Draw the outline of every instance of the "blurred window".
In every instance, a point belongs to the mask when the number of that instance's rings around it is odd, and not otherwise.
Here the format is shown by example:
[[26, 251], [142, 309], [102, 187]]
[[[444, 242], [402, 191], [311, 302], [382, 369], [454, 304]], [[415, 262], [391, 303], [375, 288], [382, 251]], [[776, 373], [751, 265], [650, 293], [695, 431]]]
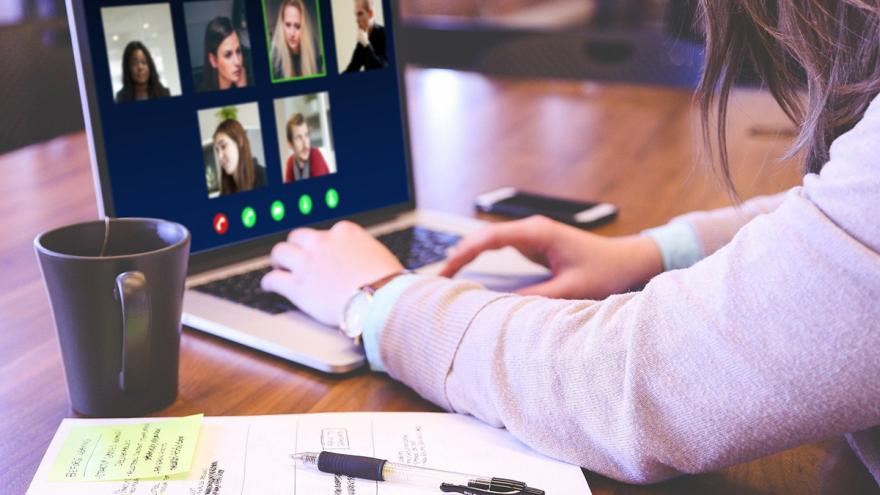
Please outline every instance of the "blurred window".
[[0, 0], [0, 25], [5, 25], [18, 23], [22, 22], [25, 16], [25, 4], [24, 0]]
[[22, 23], [31, 20], [42, 20], [65, 17], [65, 6], [63, 0], [0, 0], [0, 26]]
[[666, 10], [671, 0], [447, 0], [440, 2], [433, 0], [400, 0], [401, 15], [404, 20], [413, 23], [478, 25], [511, 28], [556, 29], [589, 25], [621, 27], [662, 27]]

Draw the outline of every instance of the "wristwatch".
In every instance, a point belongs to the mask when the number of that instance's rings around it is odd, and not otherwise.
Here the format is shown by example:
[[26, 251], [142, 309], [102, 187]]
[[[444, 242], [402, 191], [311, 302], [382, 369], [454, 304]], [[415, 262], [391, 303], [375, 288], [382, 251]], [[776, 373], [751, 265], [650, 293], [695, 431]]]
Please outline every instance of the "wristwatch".
[[364, 285], [357, 289], [349, 299], [343, 310], [340, 320], [340, 331], [345, 335], [350, 338], [359, 346], [363, 345], [362, 338], [367, 314], [371, 306], [374, 293], [397, 277], [402, 275], [412, 273], [410, 270], [403, 270], [384, 277], [372, 283]]

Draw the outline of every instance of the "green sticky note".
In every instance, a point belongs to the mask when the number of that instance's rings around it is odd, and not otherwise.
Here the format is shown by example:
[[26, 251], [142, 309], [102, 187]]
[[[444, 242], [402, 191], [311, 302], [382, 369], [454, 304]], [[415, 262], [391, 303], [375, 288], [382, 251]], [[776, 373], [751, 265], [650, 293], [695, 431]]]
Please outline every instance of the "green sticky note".
[[153, 478], [184, 473], [190, 470], [199, 434], [203, 414], [187, 417], [139, 423], [82, 425], [72, 427], [49, 473], [49, 482], [110, 481]]

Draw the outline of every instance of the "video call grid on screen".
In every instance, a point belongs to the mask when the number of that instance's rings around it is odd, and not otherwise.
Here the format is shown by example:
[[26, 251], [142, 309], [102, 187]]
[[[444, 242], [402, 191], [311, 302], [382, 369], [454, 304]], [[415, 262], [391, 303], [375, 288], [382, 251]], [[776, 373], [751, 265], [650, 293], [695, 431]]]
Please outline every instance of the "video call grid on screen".
[[[408, 202], [409, 190], [389, 2], [374, 1], [375, 27], [361, 33], [356, 14], [367, 4], [360, 0], [299, 1], [263, 0], [197, 0], [138, 3], [115, 1], [85, 2], [85, 16], [106, 161], [115, 215], [163, 217], [186, 225], [192, 233], [194, 253], [307, 225]], [[279, 80], [273, 77], [271, 44], [279, 15], [285, 18], [280, 25], [287, 29], [276, 45], [289, 54], [300, 48], [299, 56], [291, 65], [301, 73]], [[301, 54], [309, 42], [323, 72], [310, 74]], [[343, 73], [353, 65], [339, 66], [344, 60], [361, 64], [355, 73]], [[267, 24], [264, 12], [275, 9], [272, 25]], [[289, 15], [302, 8], [316, 12], [301, 16]], [[321, 25], [302, 28], [303, 18]], [[335, 32], [335, 17], [347, 32]], [[374, 44], [386, 53], [372, 53]], [[311, 41], [302, 36], [310, 27]]]

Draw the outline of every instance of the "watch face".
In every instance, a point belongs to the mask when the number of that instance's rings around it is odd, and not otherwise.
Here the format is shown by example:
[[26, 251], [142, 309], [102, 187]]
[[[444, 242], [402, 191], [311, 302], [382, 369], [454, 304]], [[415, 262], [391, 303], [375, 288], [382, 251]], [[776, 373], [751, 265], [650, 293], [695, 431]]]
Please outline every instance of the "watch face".
[[359, 291], [354, 297], [346, 309], [342, 330], [344, 334], [353, 339], [362, 335], [364, 328], [365, 319], [371, 298], [364, 291]]

